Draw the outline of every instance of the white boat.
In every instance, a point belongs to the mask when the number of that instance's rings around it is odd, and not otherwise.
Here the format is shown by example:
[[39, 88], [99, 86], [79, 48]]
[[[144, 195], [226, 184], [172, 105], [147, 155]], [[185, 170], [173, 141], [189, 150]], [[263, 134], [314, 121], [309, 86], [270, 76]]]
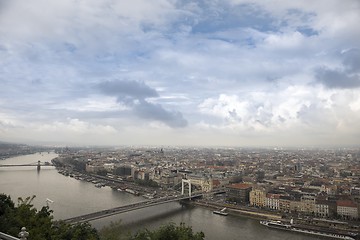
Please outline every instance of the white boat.
[[279, 221], [268, 220], [266, 220], [260, 221], [260, 224], [272, 228], [281, 229], [289, 231], [298, 232], [306, 234], [320, 236], [327, 237], [335, 239], [351, 240], [355, 240], [356, 239], [342, 234], [319, 231], [298, 227], [293, 226], [290, 222], [290, 224]]
[[333, 233], [321, 232], [312, 230], [308, 230], [299, 228], [292, 228], [292, 231], [308, 234], [320, 236], [328, 237], [336, 239], [352, 240], [356, 240], [353, 238], [345, 235]]
[[138, 192], [128, 188], [126, 188], [125, 191], [126, 192], [136, 195], [138, 195]]
[[227, 208], [223, 208], [223, 209], [219, 211], [217, 210], [213, 211], [214, 214], [223, 215], [223, 216], [227, 216], [228, 214], [226, 211], [225, 213], [226, 209]]
[[268, 221], [264, 220], [265, 221], [260, 221], [260, 225], [261, 224], [268, 227], [281, 229], [290, 230], [292, 226], [291, 224], [287, 224], [280, 221], [271, 221], [273, 220]]

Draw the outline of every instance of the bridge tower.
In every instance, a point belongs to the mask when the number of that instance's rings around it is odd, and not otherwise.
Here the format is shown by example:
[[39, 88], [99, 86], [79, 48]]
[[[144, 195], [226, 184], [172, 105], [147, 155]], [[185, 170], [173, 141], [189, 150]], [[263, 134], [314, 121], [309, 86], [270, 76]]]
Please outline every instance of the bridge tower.
[[37, 164], [37, 169], [39, 172], [41, 168], [41, 164], [40, 159]]
[[191, 181], [186, 179], [182, 179], [182, 195], [184, 195], [185, 185], [187, 183], [189, 187], [189, 191], [188, 192], [190, 198], [191, 196], [191, 192], [192, 194], [191, 189]]

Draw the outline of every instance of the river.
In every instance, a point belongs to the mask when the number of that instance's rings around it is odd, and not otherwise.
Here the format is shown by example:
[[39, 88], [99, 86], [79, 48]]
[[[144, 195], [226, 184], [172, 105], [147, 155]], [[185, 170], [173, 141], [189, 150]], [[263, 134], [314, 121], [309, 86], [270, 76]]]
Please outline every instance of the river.
[[[43, 206], [47, 204], [46, 199], [51, 199], [53, 203], [48, 203], [50, 208], [55, 212], [53, 214], [55, 219], [63, 219], [110, 208], [125, 205], [144, 200], [143, 198], [132, 195], [128, 193], [115, 191], [108, 187], [98, 188], [94, 186], [94, 184], [68, 177], [58, 173], [54, 167], [50, 166], [43, 166], [39, 172], [33, 167], [0, 167], [0, 193], [4, 193], [11, 196], [15, 204], [18, 197], [36, 196], [33, 202], [34, 206], [39, 209]], [[207, 240], [230, 239], [258, 240], [256, 239], [276, 240], [280, 239], [289, 240], [318, 239], [318, 238], [295, 233], [282, 231], [273, 229], [269, 229], [259, 224], [259, 221], [251, 218], [235, 216], [227, 216], [213, 215], [212, 210], [199, 207], [189, 206], [183, 206], [178, 203], [170, 203], [152, 207], [105, 218], [90, 222], [94, 227], [99, 229], [113, 221], [121, 221], [124, 226], [131, 231], [135, 231], [140, 228], [144, 228], [153, 229], [166, 223], [171, 222], [178, 224], [182, 222], [193, 227], [193, 231], [204, 231]], [[38, 153], [34, 154], [14, 157], [0, 161], [0, 164], [23, 164], [34, 163], [38, 161], [50, 161], [58, 155], [54, 153]]]

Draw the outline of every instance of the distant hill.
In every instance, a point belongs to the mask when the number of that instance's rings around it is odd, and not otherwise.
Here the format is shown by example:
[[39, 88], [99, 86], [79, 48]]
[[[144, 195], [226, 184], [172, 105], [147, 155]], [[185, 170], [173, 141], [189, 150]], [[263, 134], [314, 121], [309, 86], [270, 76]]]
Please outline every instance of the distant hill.
[[17, 148], [22, 148], [28, 145], [23, 144], [13, 143], [12, 143], [1, 141], [0, 142], [0, 149], [5, 148], [10, 148], [8, 147]]
[[14, 156], [29, 154], [34, 153], [40, 151], [44, 149], [43, 147], [39, 148], [40, 147], [34, 147], [24, 144], [12, 143], [0, 141], [0, 159], [2, 159]]

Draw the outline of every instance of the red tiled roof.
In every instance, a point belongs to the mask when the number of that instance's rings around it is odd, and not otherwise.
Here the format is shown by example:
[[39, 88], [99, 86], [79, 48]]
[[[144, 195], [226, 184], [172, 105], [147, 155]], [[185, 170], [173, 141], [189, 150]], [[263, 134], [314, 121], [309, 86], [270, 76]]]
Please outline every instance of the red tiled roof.
[[219, 186], [220, 185], [220, 181], [216, 179], [213, 180], [213, 185], [215, 186]]
[[357, 207], [356, 203], [352, 202], [354, 201], [346, 200], [339, 200], [337, 201], [336, 202], [337, 206], [348, 207], [355, 207], [355, 208]]

